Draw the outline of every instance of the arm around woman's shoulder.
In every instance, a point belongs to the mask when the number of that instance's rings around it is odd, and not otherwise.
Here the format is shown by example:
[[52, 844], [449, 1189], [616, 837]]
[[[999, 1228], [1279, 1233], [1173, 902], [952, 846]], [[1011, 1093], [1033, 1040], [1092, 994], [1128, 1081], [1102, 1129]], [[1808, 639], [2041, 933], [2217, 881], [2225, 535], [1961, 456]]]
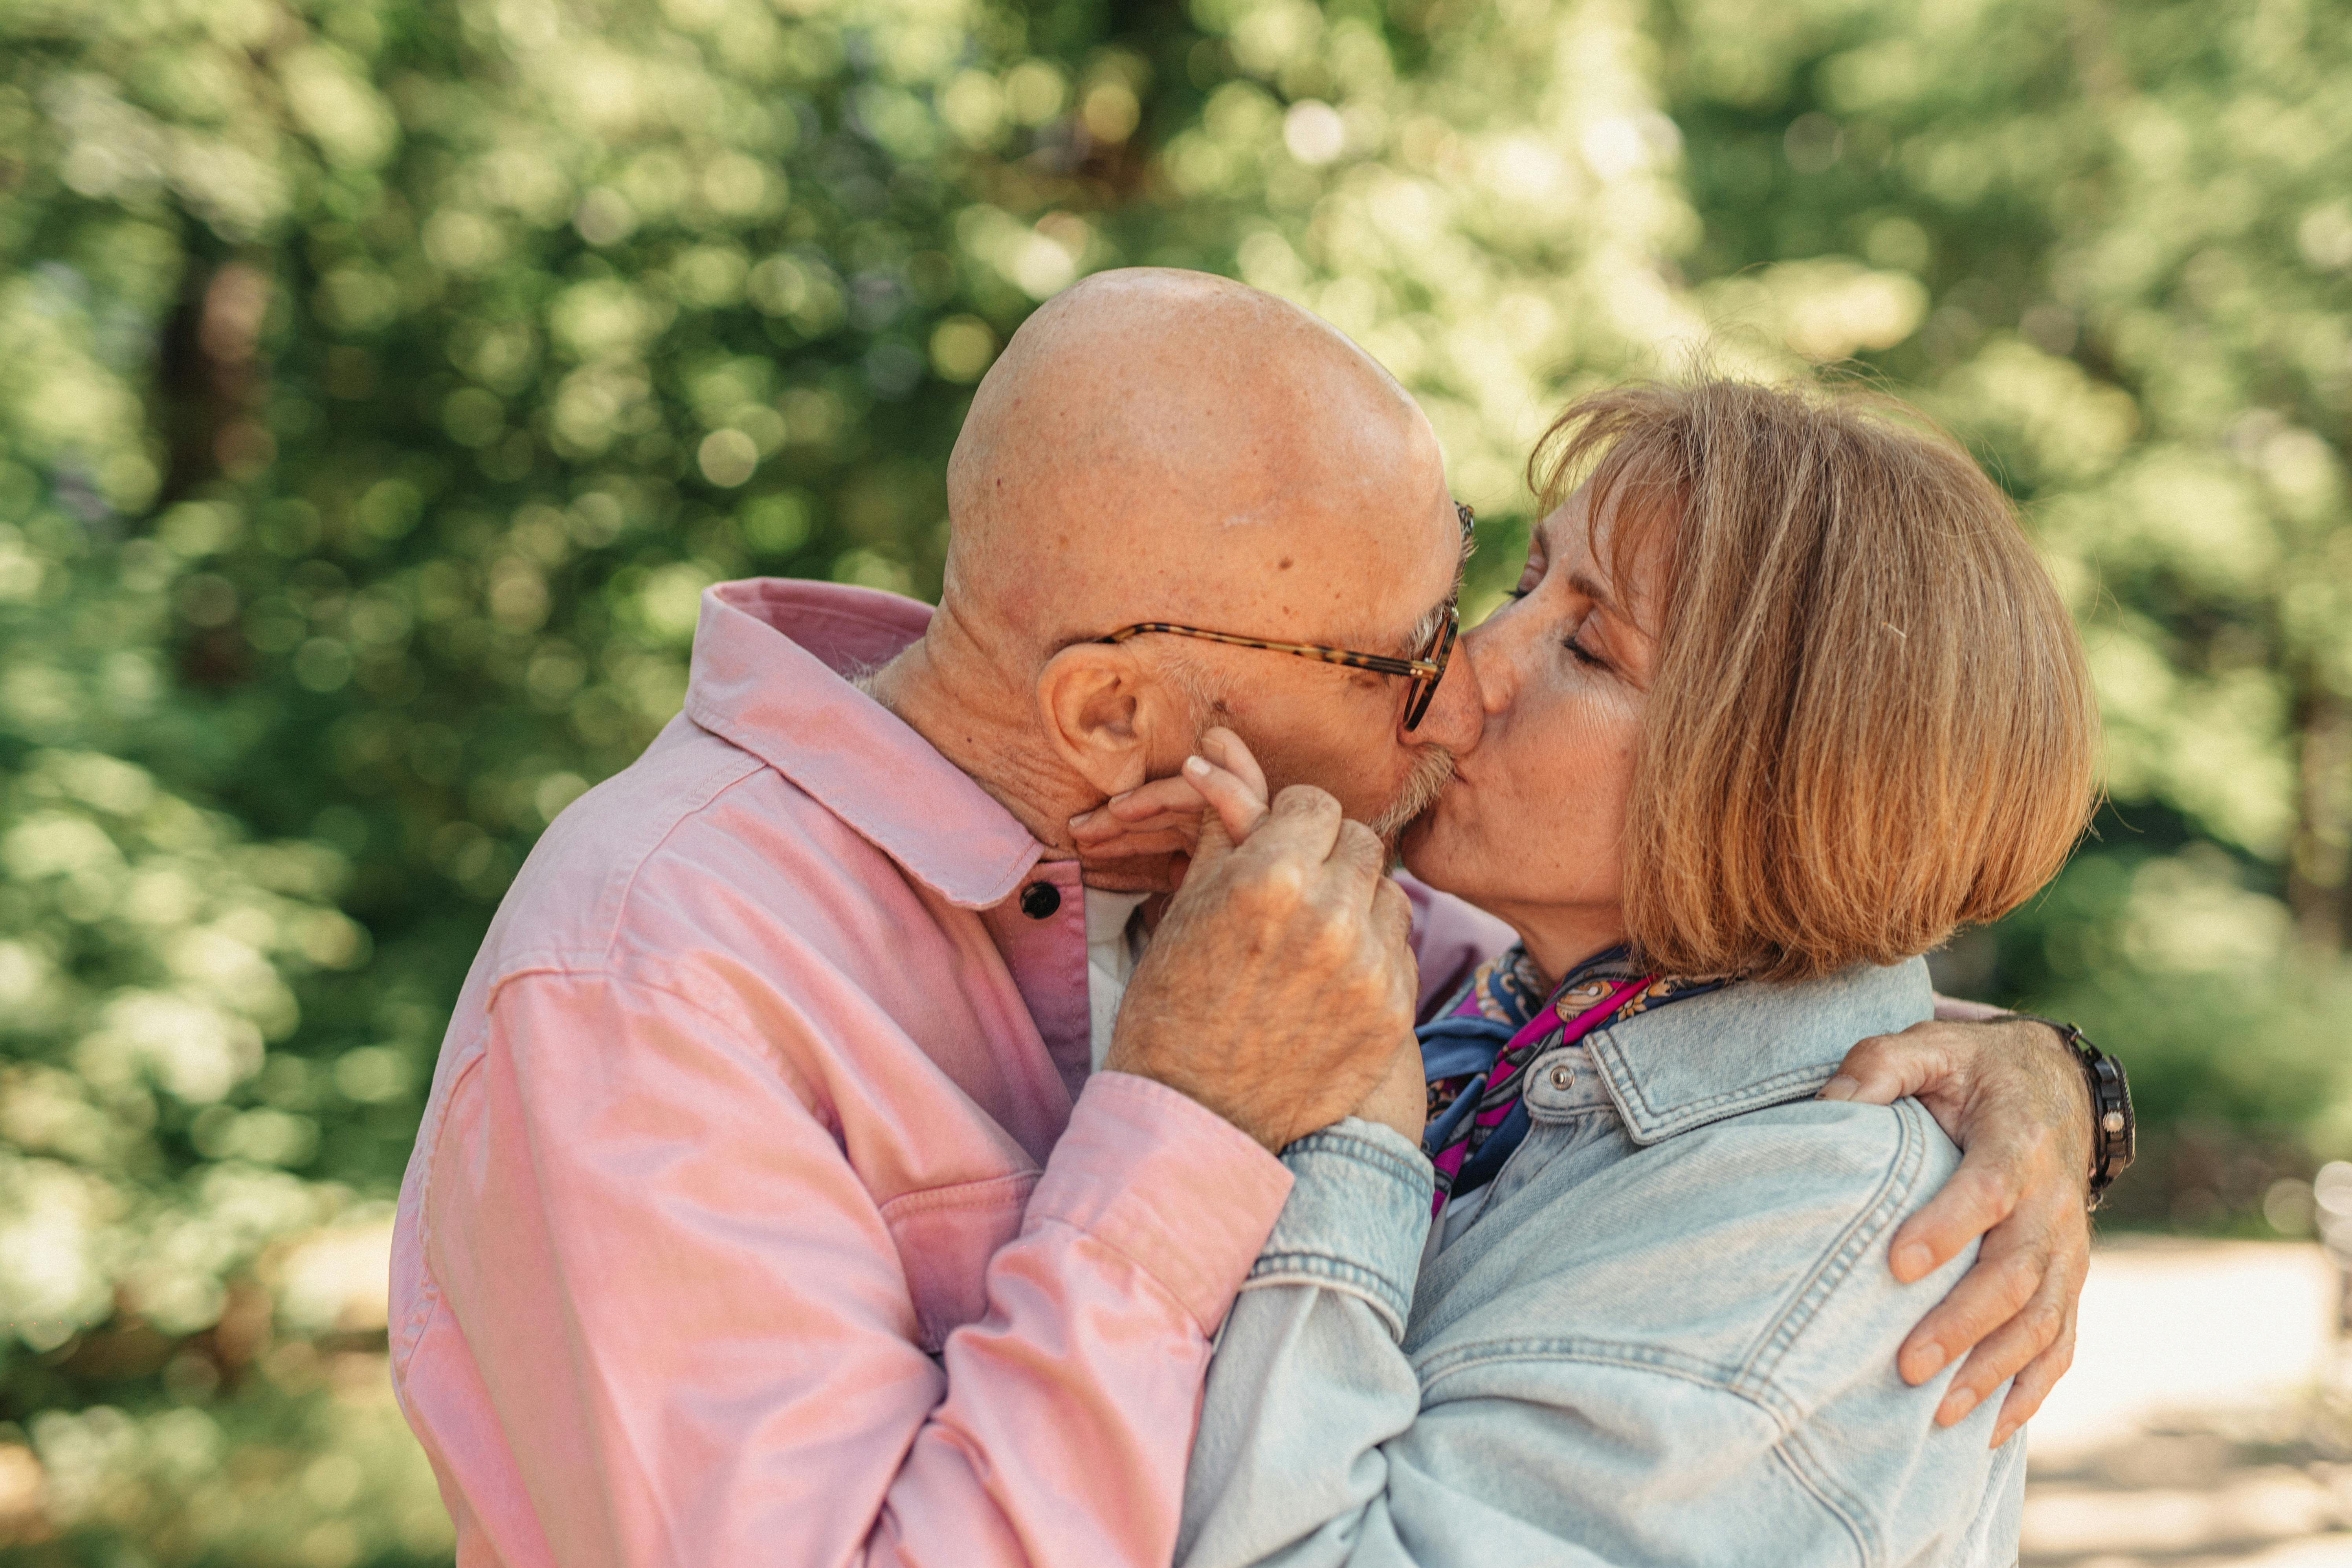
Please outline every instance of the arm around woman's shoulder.
[[1955, 1155], [1916, 1104], [1886, 1109], [1806, 1101], [1736, 1118], [1603, 1163], [1557, 1160], [1490, 1212], [1416, 1281], [1430, 1180], [1394, 1135], [1353, 1121], [1292, 1148], [1292, 1202], [1228, 1322], [1212, 1372], [1185, 1500], [1181, 1567], [1541, 1564], [1601, 1568], [1658, 1564], [2003, 1564], [2014, 1557], [2023, 1443], [1990, 1453], [1990, 1409], [1949, 1430], [1931, 1425], [1940, 1384], [1910, 1389], [1893, 1372], [1893, 1352], [1920, 1310], [1967, 1262], [1906, 1288], [1886, 1274], [1885, 1237], [1948, 1175]]

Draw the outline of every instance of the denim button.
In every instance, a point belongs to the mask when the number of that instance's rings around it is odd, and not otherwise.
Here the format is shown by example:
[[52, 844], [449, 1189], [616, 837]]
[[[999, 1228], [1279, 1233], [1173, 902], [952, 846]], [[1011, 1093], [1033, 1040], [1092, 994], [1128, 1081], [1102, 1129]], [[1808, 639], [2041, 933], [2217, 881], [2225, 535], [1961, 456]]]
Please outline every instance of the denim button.
[[1024, 914], [1034, 920], [1042, 921], [1054, 915], [1061, 905], [1061, 896], [1057, 889], [1050, 883], [1040, 881], [1028, 885], [1021, 894], [1020, 908]]
[[1575, 1080], [1574, 1068], [1566, 1063], [1555, 1064], [1549, 1070], [1549, 1078], [1552, 1088], [1559, 1090], [1565, 1091], [1572, 1088]]

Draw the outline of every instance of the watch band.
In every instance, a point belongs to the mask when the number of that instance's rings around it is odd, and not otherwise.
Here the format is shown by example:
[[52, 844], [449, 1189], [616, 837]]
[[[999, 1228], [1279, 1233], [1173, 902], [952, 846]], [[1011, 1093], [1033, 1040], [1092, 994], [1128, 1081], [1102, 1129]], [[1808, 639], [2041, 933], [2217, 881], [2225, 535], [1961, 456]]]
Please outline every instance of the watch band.
[[2015, 1016], [2054, 1029], [2083, 1068], [2090, 1096], [2093, 1121], [2088, 1205], [2095, 1210], [2111, 1184], [2132, 1163], [2136, 1154], [2136, 1120], [2125, 1071], [2120, 1061], [2094, 1046], [2074, 1024], [2021, 1013]]

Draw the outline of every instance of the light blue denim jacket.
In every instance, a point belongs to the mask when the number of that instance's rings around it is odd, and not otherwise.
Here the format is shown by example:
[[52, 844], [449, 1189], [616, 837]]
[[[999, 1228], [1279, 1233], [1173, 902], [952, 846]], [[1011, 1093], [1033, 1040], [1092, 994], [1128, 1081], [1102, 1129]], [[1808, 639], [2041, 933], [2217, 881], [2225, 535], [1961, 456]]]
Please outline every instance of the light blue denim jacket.
[[1223, 1331], [1191, 1467], [1177, 1563], [1186, 1568], [1349, 1563], [1509, 1568], [1720, 1564], [1747, 1568], [2014, 1563], [2022, 1497], [2024, 1437], [1988, 1451], [1998, 1398], [1948, 1430], [1931, 1421], [1950, 1371], [1914, 1390], [1895, 1371], [1895, 1350], [1974, 1255], [1910, 1287], [1896, 1285], [1885, 1262], [1891, 1232], [1951, 1174], [1958, 1154], [1916, 1100], [1886, 1108], [1812, 1100], [1853, 1042], [1932, 1016], [1926, 964], [1917, 961], [1798, 985], [1740, 984], [1659, 1009], [1537, 1058], [1528, 1076], [1531, 1131], [1465, 1231], [1423, 1263], [1433, 1177], [1427, 1161], [1392, 1131], [1351, 1119], [1286, 1151], [1297, 1184]]

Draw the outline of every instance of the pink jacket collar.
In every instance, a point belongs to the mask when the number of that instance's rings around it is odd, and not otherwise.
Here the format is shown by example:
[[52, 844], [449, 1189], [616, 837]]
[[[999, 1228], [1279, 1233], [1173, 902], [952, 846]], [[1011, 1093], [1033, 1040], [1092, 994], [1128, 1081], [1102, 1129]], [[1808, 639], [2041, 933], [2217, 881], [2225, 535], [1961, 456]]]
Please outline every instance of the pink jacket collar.
[[1013, 895], [1043, 854], [1043, 847], [1010, 813], [904, 722], [849, 683], [845, 674], [878, 667], [923, 635], [931, 607], [900, 595], [858, 586], [761, 577], [715, 584], [703, 594], [684, 712], [693, 721], [758, 756], [888, 855], [909, 874], [957, 907], [985, 910]]

